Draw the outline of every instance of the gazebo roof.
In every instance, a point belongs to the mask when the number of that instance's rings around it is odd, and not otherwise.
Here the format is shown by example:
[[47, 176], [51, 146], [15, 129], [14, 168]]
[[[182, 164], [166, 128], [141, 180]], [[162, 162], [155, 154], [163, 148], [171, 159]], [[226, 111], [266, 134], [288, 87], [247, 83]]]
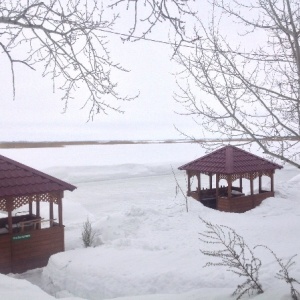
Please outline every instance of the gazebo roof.
[[70, 184], [60, 180], [56, 178], [34, 169], [10, 159], [1, 155], [0, 156], [0, 197], [17, 196], [34, 194], [38, 194], [56, 191], [62, 191], [67, 190], [72, 191], [77, 188]]
[[181, 170], [194, 171], [202, 173], [227, 174], [247, 173], [252, 172], [266, 171], [278, 169], [282, 169], [282, 166], [272, 162], [243, 150], [231, 145], [228, 145], [211, 153], [199, 158], [178, 168]]

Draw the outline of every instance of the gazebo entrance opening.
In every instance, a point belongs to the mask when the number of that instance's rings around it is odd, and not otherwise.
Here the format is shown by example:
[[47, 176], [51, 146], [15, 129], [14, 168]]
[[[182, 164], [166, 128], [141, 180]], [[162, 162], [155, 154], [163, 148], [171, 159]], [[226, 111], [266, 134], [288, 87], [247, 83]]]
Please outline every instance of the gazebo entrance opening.
[[[187, 195], [201, 202], [205, 206], [223, 211], [232, 212], [244, 212], [253, 208], [260, 204], [263, 200], [269, 197], [274, 197], [274, 177], [275, 169], [279, 169], [283, 167], [233, 146], [226, 146], [214, 152], [180, 167], [179, 170], [186, 170], [188, 178], [188, 188]], [[265, 188], [266, 179], [267, 177], [269, 187]]]

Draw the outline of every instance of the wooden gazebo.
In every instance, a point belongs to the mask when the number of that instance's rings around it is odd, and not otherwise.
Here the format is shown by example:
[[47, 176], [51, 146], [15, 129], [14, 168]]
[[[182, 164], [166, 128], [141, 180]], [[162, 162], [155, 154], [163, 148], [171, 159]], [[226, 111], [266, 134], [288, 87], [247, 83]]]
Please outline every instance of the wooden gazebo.
[[[211, 153], [179, 167], [180, 170], [186, 170], [188, 181], [188, 187], [187, 196], [190, 196], [199, 201], [208, 207], [214, 208], [221, 211], [230, 212], [245, 212], [259, 205], [265, 199], [269, 197], [274, 197], [274, 174], [276, 169], [281, 169], [282, 166], [245, 151], [234, 146], [228, 145]], [[245, 195], [243, 191], [243, 178], [250, 180], [250, 191], [249, 195]], [[266, 176], [270, 178], [270, 187], [267, 191], [262, 189], [262, 176]], [[201, 174], [208, 175], [208, 187], [201, 187]], [[193, 191], [191, 187], [192, 177], [197, 177], [197, 186]], [[258, 177], [258, 187], [254, 188], [254, 182]], [[221, 179], [225, 179], [226, 184], [220, 185]]]
[[[64, 190], [73, 191], [76, 187], [72, 185], [41, 172], [0, 155], [0, 211], [7, 213], [7, 217], [0, 219], [0, 273], [20, 273], [32, 268], [42, 267], [46, 265], [50, 256], [58, 252], [64, 251], [64, 233], [62, 201]], [[49, 218], [42, 218], [40, 212], [40, 202], [49, 202]], [[15, 210], [24, 206], [26, 211], [15, 212]], [[53, 208], [55, 203], [57, 207], [57, 211]]]

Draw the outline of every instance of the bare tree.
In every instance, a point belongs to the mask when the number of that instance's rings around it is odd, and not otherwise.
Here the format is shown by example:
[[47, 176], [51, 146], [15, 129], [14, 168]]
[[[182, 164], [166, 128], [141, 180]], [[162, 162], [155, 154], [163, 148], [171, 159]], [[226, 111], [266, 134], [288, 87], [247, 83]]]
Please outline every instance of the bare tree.
[[[209, 133], [220, 138], [219, 144], [223, 143], [223, 139], [232, 139], [241, 141], [241, 145], [255, 141], [266, 154], [300, 167], [296, 160], [300, 152], [300, 42], [300, 2], [293, 0], [251, 0], [246, 2], [241, 0], [212, 0], [212, 18], [207, 26], [199, 18], [197, 31], [201, 33], [202, 38], [194, 42], [194, 50], [182, 49], [177, 52], [176, 60], [183, 68], [178, 79], [180, 91], [175, 95], [175, 99], [185, 107], [185, 114], [194, 118], [197, 123]], [[236, 28], [225, 35], [224, 26], [233, 24], [229, 22], [236, 22]]]
[[[99, 113], [106, 113], [111, 110], [122, 112], [118, 101], [128, 101], [136, 97], [123, 96], [118, 93], [117, 84], [113, 79], [114, 71], [127, 71], [110, 57], [109, 46], [109, 34], [114, 33], [114, 26], [120, 15], [113, 10], [124, 1], [111, 1], [102, 3], [96, 0], [48, 0], [44, 1], [32, 0], [0, 0], [0, 48], [10, 62], [12, 78], [13, 98], [16, 94], [16, 65], [23, 65], [32, 70], [38, 68], [42, 69], [42, 75], [50, 77], [53, 82], [53, 89], [61, 89], [63, 93], [62, 98], [65, 102], [65, 108], [67, 109], [69, 100], [73, 98], [80, 87], [84, 90], [85, 99], [83, 99], [83, 106], [88, 106], [90, 118]], [[158, 22], [167, 21], [173, 25], [176, 30], [182, 34], [183, 26], [180, 17], [188, 0], [174, 0], [169, 3], [162, 1], [159, 5], [154, 1], [145, 1], [144, 7], [148, 15], [148, 24], [141, 36], [145, 37]], [[134, 25], [132, 29], [124, 29], [123, 36], [131, 36], [135, 33], [137, 26], [141, 21], [138, 17], [138, 4], [135, 0], [135, 10]], [[177, 13], [172, 7], [172, 13], [169, 12], [169, 5], [174, 5], [177, 9]], [[108, 6], [114, 9], [107, 10]]]

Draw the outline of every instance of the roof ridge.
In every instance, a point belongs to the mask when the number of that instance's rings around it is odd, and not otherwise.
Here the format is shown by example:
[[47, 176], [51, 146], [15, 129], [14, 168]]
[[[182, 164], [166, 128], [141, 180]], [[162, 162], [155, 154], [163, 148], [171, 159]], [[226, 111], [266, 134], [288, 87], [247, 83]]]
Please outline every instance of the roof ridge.
[[229, 146], [225, 147], [225, 168], [226, 172], [230, 173], [233, 172], [233, 152], [234, 148], [232, 147], [227, 147]]

